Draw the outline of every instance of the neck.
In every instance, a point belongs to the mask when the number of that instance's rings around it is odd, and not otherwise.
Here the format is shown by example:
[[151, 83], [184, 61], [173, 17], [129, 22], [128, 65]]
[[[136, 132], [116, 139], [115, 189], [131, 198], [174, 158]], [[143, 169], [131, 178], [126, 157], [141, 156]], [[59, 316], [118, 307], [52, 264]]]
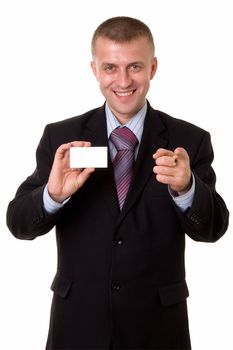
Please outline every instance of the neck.
[[115, 111], [108, 105], [108, 107], [111, 111], [112, 113], [121, 125], [124, 125], [128, 123], [138, 112], [142, 109], [143, 105], [137, 110], [130, 112], [132, 113], [125, 114], [117, 113], [119, 112]]
[[122, 116], [116, 115], [114, 112], [114, 114], [116, 118], [119, 122], [121, 125], [126, 125], [133, 117], [133, 115], [129, 116]]

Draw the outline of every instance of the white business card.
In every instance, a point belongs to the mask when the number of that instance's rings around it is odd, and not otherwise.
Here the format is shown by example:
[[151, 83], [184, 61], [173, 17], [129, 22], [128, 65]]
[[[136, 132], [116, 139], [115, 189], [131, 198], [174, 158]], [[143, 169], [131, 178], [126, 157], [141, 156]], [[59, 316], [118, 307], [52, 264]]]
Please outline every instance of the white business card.
[[71, 147], [70, 150], [70, 168], [87, 168], [91, 167], [96, 168], [107, 168], [107, 153], [108, 155], [107, 147]]

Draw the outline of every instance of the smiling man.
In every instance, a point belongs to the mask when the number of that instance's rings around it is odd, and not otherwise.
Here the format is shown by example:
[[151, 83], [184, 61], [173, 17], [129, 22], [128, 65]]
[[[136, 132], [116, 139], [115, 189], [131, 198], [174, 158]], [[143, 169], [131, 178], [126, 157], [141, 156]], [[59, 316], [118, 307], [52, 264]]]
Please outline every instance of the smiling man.
[[[51, 287], [54, 293], [47, 345], [46, 349], [168, 349], [191, 349], [186, 300], [189, 294], [185, 278], [184, 251], [186, 234], [196, 241], [214, 242], [224, 234], [228, 226], [228, 211], [224, 202], [215, 189], [216, 176], [212, 167], [213, 152], [209, 133], [189, 123], [172, 117], [151, 107], [146, 97], [151, 81], [156, 73], [157, 61], [154, 55], [154, 42], [149, 28], [139, 20], [127, 17], [113, 17], [104, 22], [96, 29], [92, 41], [93, 60], [91, 66], [105, 100], [104, 105], [79, 116], [47, 125], [37, 150], [37, 167], [33, 174], [22, 183], [8, 208], [7, 217], [8, 228], [19, 239], [33, 239], [48, 232], [55, 226], [58, 250], [58, 269]], [[108, 168], [104, 169], [72, 169], [69, 164], [71, 147], [86, 147], [107, 145], [109, 154]]]

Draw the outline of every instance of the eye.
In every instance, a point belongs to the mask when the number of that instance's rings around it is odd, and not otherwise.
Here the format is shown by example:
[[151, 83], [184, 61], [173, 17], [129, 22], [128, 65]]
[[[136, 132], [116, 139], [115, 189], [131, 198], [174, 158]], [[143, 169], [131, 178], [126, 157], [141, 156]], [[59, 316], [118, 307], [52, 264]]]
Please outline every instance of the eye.
[[142, 65], [137, 63], [135, 63], [130, 66], [130, 70], [134, 71], [132, 72], [137, 72], [141, 70], [142, 69]]
[[109, 73], [111, 73], [115, 70], [115, 66], [112, 64], [108, 64], [104, 66], [104, 70]]

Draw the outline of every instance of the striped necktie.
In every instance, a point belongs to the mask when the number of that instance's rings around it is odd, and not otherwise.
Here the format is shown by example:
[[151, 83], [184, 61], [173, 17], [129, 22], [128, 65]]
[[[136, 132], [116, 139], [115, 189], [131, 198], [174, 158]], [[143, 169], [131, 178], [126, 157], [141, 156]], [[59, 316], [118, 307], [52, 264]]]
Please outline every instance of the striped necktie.
[[134, 133], [130, 129], [126, 127], [118, 128], [114, 129], [110, 136], [110, 140], [114, 145], [117, 151], [115, 158], [113, 160], [114, 174], [119, 204], [121, 210], [122, 208], [133, 176], [134, 154], [134, 150], [138, 141]]

